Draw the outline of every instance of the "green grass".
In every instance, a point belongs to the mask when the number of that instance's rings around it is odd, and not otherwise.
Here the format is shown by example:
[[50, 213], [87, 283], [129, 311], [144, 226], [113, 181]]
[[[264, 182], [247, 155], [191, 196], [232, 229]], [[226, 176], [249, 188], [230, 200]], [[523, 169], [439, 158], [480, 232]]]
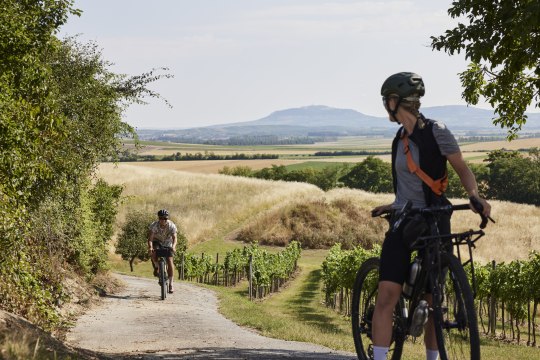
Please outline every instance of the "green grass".
[[[315, 343], [335, 349], [355, 352], [350, 327], [350, 319], [324, 306], [321, 276], [321, 264], [327, 254], [327, 250], [303, 250], [299, 264], [300, 270], [294, 279], [280, 291], [271, 295], [264, 300], [250, 301], [247, 295], [247, 283], [243, 282], [232, 288], [219, 287], [208, 285], [200, 285], [215, 291], [220, 301], [219, 309], [223, 315], [238, 324], [255, 330], [265, 336], [282, 339]], [[514, 359], [540, 360], [540, 349], [509, 344], [482, 337], [482, 358], [492, 360]], [[220, 254], [220, 263], [227, 251], [245, 244], [214, 240], [196, 246], [189, 251], [197, 253]], [[111, 256], [111, 268], [116, 272], [152, 278], [151, 268], [148, 262], [136, 264], [134, 273], [130, 273], [128, 263], [115, 256]], [[414, 343], [407, 341], [403, 360], [424, 359], [424, 348], [420, 341]], [[279, 252], [282, 248], [267, 248]]]

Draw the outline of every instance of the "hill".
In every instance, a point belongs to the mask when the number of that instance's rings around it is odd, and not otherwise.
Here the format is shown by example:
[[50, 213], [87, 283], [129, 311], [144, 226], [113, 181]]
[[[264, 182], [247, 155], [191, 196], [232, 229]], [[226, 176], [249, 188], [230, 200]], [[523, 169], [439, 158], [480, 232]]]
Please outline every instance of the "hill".
[[[308, 143], [314, 139], [318, 141], [339, 136], [394, 136], [396, 126], [385, 117], [378, 117], [367, 115], [352, 109], [341, 109], [318, 105], [281, 110], [274, 112], [263, 118], [257, 120], [178, 130], [157, 130], [147, 129], [138, 131], [139, 137], [143, 140], [155, 140], [194, 143], [213, 143], [239, 145], [243, 141], [248, 141], [251, 137], [251, 142], [257, 144], [278, 144], [285, 139], [295, 138], [298, 143]], [[443, 121], [454, 133], [462, 135], [504, 135], [506, 131], [493, 125], [492, 120], [495, 114], [491, 111], [472, 107], [458, 105], [423, 107], [422, 112], [426, 117]], [[540, 133], [540, 113], [528, 114], [529, 119], [524, 128], [524, 132]]]

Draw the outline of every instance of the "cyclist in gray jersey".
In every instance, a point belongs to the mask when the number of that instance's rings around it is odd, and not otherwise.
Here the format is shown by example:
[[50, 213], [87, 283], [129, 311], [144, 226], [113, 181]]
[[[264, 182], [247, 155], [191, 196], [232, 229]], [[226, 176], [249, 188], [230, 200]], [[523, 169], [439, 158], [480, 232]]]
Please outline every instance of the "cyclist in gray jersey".
[[[420, 98], [425, 92], [424, 83], [421, 77], [414, 73], [404, 72], [392, 75], [384, 83], [381, 90], [384, 105], [392, 122], [396, 122], [402, 126], [393, 142], [392, 151], [392, 170], [394, 183], [395, 199], [393, 203], [376, 207], [373, 211], [374, 216], [380, 214], [384, 211], [401, 208], [408, 200], [412, 201], [414, 207], [418, 208], [447, 203], [444, 193], [447, 182], [446, 162], [450, 163], [458, 175], [469, 196], [478, 199], [483, 206], [483, 215], [490, 216], [490, 205], [479, 197], [476, 179], [464, 160], [454, 137], [444, 124], [426, 118], [419, 112]], [[378, 295], [372, 321], [373, 330], [372, 336], [374, 360], [385, 360], [391, 340], [392, 328], [392, 314], [401, 294], [405, 277], [408, 271], [411, 252], [401, 232], [388, 231], [384, 240], [381, 256]], [[427, 360], [438, 360], [438, 350], [432, 319], [426, 324], [424, 340]], [[450, 217], [440, 220], [439, 227], [441, 234], [450, 232]], [[431, 303], [431, 294], [426, 294], [426, 300]]]
[[[154, 276], [157, 276], [157, 257], [154, 250], [158, 247], [167, 247], [171, 248], [173, 253], [176, 251], [177, 239], [177, 227], [169, 218], [169, 212], [164, 209], [158, 211], [158, 221], [154, 221], [149, 227], [148, 248], [154, 270]], [[169, 282], [169, 294], [174, 292], [173, 282], [174, 268], [172, 253], [167, 258], [167, 270]]]

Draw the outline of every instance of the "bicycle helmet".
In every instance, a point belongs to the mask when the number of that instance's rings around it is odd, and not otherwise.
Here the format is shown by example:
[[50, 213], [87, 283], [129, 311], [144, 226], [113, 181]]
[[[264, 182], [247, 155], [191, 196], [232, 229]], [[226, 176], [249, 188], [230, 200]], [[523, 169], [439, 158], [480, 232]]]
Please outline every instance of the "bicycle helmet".
[[[399, 107], [403, 100], [409, 102], [418, 104], [417, 107], [419, 107], [419, 98], [425, 94], [425, 86], [421, 76], [415, 73], [409, 72], [401, 72], [392, 75], [386, 79], [381, 88], [381, 94], [383, 97], [383, 102], [386, 109], [392, 116], [394, 121], [399, 122], [396, 117]], [[391, 96], [396, 96], [398, 97], [395, 109], [390, 109], [388, 105], [388, 98]]]
[[381, 94], [384, 98], [392, 94], [396, 94], [401, 98], [405, 98], [413, 95], [424, 96], [425, 92], [425, 86], [421, 76], [415, 73], [409, 72], [402, 72], [389, 76], [385, 81], [382, 86], [381, 90]]
[[161, 209], [163, 210], [159, 210], [157, 214], [159, 218], [169, 218], [169, 212], [165, 209]]

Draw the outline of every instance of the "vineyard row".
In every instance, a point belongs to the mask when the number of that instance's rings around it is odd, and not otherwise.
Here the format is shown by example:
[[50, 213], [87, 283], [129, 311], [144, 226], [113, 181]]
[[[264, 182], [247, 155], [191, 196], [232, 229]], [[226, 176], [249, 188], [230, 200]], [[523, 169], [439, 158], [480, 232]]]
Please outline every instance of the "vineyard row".
[[[484, 265], [473, 263], [475, 278], [475, 303], [481, 328], [486, 335], [490, 335], [494, 338], [507, 339], [520, 343], [522, 339], [522, 331], [526, 326], [527, 332], [527, 345], [536, 346], [538, 307], [540, 300], [540, 254], [532, 251], [528, 260], [516, 260], [506, 264], [489, 263]], [[380, 246], [368, 251], [359, 247], [352, 250], [342, 250], [340, 244], [333, 246], [322, 265], [322, 275], [325, 291], [326, 305], [346, 315], [351, 315], [351, 308], [352, 290], [357, 272], [363, 262], [369, 258], [380, 256]], [[464, 268], [472, 285], [472, 268], [470, 264]]]
[[223, 263], [219, 263], [219, 253], [214, 261], [213, 257], [204, 253], [200, 255], [184, 252], [175, 257], [175, 266], [177, 267], [180, 279], [225, 286], [233, 286], [243, 279], [249, 280], [249, 292], [250, 298], [261, 298], [279, 289], [290, 278], [297, 268], [297, 262], [300, 256], [301, 248], [298, 242], [292, 241], [283, 251], [273, 254], [255, 244], [235, 249], [226, 253]]

